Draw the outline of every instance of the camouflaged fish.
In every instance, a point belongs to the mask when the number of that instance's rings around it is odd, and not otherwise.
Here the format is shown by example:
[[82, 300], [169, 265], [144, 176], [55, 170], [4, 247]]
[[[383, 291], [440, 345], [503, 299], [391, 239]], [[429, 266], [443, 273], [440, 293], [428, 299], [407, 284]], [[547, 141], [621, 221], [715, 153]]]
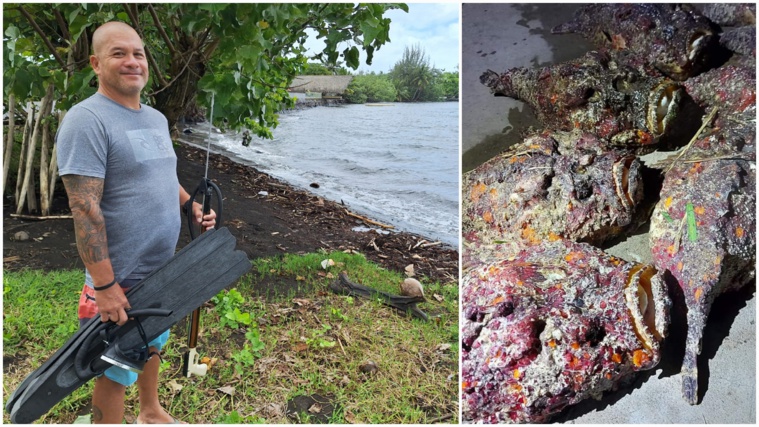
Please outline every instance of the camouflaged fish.
[[617, 50], [627, 50], [634, 54], [644, 58], [662, 73], [676, 80], [683, 80], [700, 72], [709, 60], [708, 55], [709, 50], [716, 41], [715, 32], [709, 20], [695, 11], [673, 5], [661, 4], [592, 4], [579, 9], [572, 20], [553, 29], [552, 33], [578, 33], [599, 46]]
[[721, 26], [728, 26], [732, 27], [745, 26], [753, 26], [756, 22], [756, 5], [752, 3], [714, 3], [712, 4], [704, 4], [701, 8], [701, 13], [715, 23]]
[[463, 215], [463, 232], [484, 243], [515, 239], [530, 243], [538, 243], [545, 239], [565, 238], [570, 240], [600, 243], [636, 225], [636, 208], [643, 196], [641, 165], [635, 156], [605, 149], [602, 141], [592, 135], [579, 132], [545, 132], [527, 137], [524, 141], [465, 174], [462, 185]]
[[521, 422], [544, 423], [563, 409], [590, 397], [600, 398], [605, 391], [614, 390], [636, 372], [654, 368], [660, 359], [660, 346], [669, 324], [670, 301], [662, 278], [653, 266], [624, 262], [588, 245], [559, 241], [528, 248], [506, 259], [497, 246], [493, 247], [492, 256], [478, 261], [464, 272], [462, 284], [462, 404], [464, 421], [476, 423], [512, 423]]
[[732, 52], [740, 55], [739, 60], [747, 66], [755, 66], [756, 52], [756, 27], [740, 27], [727, 30], [720, 34], [719, 44]]
[[715, 122], [713, 127], [718, 128], [722, 134], [722, 139], [739, 149], [744, 145], [754, 146], [756, 136], [756, 73], [755, 66], [749, 67], [726, 65], [687, 80], [684, 84], [685, 89], [692, 99], [708, 111], [715, 109]]
[[581, 58], [541, 68], [513, 68], [501, 74], [489, 70], [480, 77], [480, 81], [491, 89], [492, 93], [524, 101], [532, 108], [541, 124], [550, 129], [565, 130], [579, 129], [609, 140], [613, 145], [634, 148], [651, 146], [672, 127], [678, 115], [682, 98], [681, 86], [668, 79], [644, 75], [632, 68], [620, 64], [608, 54], [599, 52], [589, 52]]
[[725, 142], [718, 131], [696, 142], [682, 157], [663, 162], [666, 172], [660, 199], [653, 212], [650, 229], [650, 242], [655, 266], [661, 271], [669, 269], [682, 290], [687, 308], [688, 329], [685, 354], [682, 367], [683, 382], [682, 387], [683, 396], [691, 405], [698, 402], [698, 383], [697, 358], [700, 353], [703, 331], [714, 299], [722, 293], [739, 288], [755, 280], [756, 246], [756, 202], [755, 153], [752, 149], [747, 152], [739, 152], [730, 144]]

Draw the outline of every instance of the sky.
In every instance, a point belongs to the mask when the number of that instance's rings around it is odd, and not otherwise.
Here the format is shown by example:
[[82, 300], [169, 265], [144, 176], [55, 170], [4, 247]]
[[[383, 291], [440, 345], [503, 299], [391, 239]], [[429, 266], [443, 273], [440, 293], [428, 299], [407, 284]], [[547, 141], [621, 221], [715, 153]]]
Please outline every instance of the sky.
[[[366, 66], [366, 54], [361, 51], [361, 64], [357, 71], [373, 72], [377, 73], [390, 71], [395, 63], [401, 59], [406, 46], [410, 47], [418, 43], [423, 48], [429, 59], [429, 64], [435, 68], [451, 72], [456, 71], [459, 65], [460, 39], [460, 22], [459, 18], [460, 4], [456, 3], [407, 3], [409, 9], [408, 13], [398, 9], [387, 12], [384, 16], [391, 19], [390, 30], [390, 42], [382, 46], [379, 50], [375, 51], [372, 66]], [[310, 36], [305, 46], [314, 52], [323, 46], [323, 42]]]

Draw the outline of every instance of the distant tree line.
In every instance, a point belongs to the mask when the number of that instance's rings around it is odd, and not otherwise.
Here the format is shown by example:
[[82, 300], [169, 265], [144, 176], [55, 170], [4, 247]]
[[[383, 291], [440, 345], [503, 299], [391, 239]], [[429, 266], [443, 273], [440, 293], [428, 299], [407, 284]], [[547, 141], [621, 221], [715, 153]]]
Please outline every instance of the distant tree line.
[[[449, 72], [432, 67], [424, 50], [420, 45], [404, 48], [404, 53], [402, 57], [394, 66], [390, 72], [377, 74], [373, 72], [368, 74], [361, 72], [355, 76], [344, 95], [345, 99], [351, 103], [382, 102], [422, 102], [458, 100], [459, 92], [459, 72]], [[304, 74], [311, 75], [346, 75], [350, 74], [349, 70], [339, 65], [325, 65], [314, 63], [308, 63], [304, 70]]]

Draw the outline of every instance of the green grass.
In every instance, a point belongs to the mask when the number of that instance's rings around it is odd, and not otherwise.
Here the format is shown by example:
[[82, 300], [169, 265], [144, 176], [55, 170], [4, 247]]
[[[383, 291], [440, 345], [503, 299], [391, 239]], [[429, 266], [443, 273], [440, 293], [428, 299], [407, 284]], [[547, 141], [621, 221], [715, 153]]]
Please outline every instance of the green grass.
[[[439, 419], [457, 423], [458, 321], [458, 288], [456, 283], [432, 283], [421, 277], [428, 301], [419, 305], [431, 318], [427, 322], [406, 316], [376, 301], [334, 294], [327, 287], [343, 271], [352, 281], [397, 295], [404, 276], [384, 269], [356, 254], [335, 252], [254, 260], [252, 270], [231, 289], [223, 291], [203, 308], [198, 352], [215, 362], [205, 377], [183, 378], [181, 363], [186, 344], [183, 322], [175, 326], [164, 353], [159, 393], [166, 408], [178, 418], [194, 423], [292, 423], [285, 415], [288, 400], [300, 395], [331, 396], [336, 408], [328, 421], [334, 423], [429, 423]], [[83, 280], [83, 272], [4, 271], [4, 357], [15, 362], [4, 373], [4, 396], [8, 396], [26, 375], [46, 360], [77, 328], [76, 307]], [[54, 407], [41, 421], [47, 423], [72, 423], [80, 410], [90, 402], [91, 382]], [[136, 386], [127, 390], [126, 419], [132, 422], [138, 411]], [[380, 368], [374, 375], [360, 372], [359, 367], [371, 359]], [[336, 264], [325, 271], [320, 262], [331, 258]]]

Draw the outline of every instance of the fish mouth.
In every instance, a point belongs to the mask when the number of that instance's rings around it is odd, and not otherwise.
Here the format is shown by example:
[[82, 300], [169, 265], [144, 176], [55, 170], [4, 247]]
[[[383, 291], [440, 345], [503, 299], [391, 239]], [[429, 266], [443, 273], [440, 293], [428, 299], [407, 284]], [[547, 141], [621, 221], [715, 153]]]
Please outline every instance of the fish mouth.
[[629, 272], [625, 289], [625, 300], [633, 320], [633, 327], [637, 336], [647, 350], [655, 349], [662, 340], [666, 334], [667, 322], [668, 299], [664, 284], [657, 272], [656, 268], [650, 265], [637, 264]]
[[694, 61], [700, 54], [702, 50], [706, 47], [708, 39], [712, 36], [711, 32], [703, 31], [696, 31], [690, 38], [687, 43], [686, 48], [687, 56], [689, 63]]
[[670, 82], [663, 82], [658, 85], [650, 92], [649, 96], [647, 120], [647, 126], [649, 130], [657, 136], [664, 134], [667, 130], [677, 115], [679, 109], [683, 91], [680, 85]]
[[612, 167], [612, 175], [616, 192], [619, 199], [627, 211], [632, 211], [634, 207], [641, 198], [642, 187], [640, 177], [640, 162], [633, 156], [627, 156], [614, 163]]

